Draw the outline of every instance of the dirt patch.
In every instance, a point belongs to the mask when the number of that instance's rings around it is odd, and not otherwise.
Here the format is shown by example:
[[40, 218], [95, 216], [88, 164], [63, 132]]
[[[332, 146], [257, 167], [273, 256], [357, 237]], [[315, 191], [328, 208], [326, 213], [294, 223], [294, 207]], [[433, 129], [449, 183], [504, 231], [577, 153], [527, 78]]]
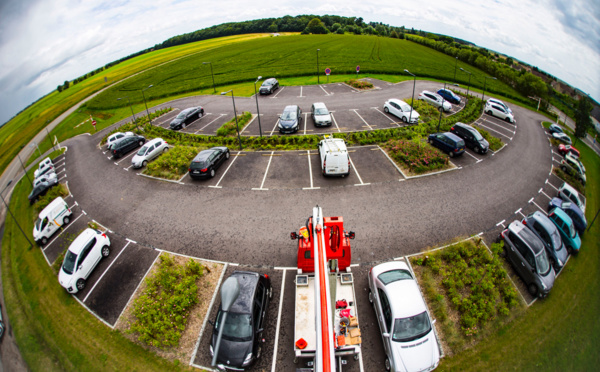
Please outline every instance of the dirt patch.
[[[142, 283], [132, 298], [132, 299], [115, 326], [125, 337], [161, 357], [171, 361], [179, 360], [183, 364], [187, 365], [195, 350], [196, 343], [198, 338], [213, 295], [215, 291], [224, 266], [221, 264], [195, 259], [199, 263], [205, 268], [204, 274], [197, 282], [199, 303], [194, 306], [191, 310], [188, 322], [177, 347], [166, 348], [164, 349], [150, 346], [138, 341], [136, 335], [128, 332], [131, 324], [135, 321], [135, 317], [132, 313], [133, 304], [138, 297], [143, 293], [146, 288], [146, 280]], [[178, 265], [184, 265], [190, 258], [173, 255], [171, 255]], [[155, 264], [148, 273], [148, 277], [155, 275], [159, 266]], [[164, 252], [161, 254], [170, 254]]]

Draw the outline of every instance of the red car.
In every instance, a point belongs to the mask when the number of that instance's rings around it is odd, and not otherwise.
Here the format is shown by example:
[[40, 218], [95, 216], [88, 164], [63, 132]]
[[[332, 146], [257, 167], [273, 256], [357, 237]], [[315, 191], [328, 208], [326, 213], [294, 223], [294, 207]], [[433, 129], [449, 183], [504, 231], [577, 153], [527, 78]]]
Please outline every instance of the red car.
[[560, 144], [558, 148], [558, 152], [563, 156], [564, 156], [568, 153], [569, 153], [573, 156], [577, 157], [578, 159], [580, 156], [580, 152], [575, 148], [569, 145]]

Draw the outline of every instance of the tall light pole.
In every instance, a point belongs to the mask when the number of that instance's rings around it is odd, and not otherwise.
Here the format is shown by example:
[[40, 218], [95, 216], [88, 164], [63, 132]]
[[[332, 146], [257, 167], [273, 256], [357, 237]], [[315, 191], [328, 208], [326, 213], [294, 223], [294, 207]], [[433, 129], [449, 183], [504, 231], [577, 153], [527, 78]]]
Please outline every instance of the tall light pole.
[[51, 143], [51, 145], [53, 149], [54, 152], [55, 150], [55, 148], [54, 143], [53, 143], [49, 132], [47, 126], [49, 124], [50, 120], [46, 120], [45, 127], [45, 129], [47, 133], [49, 140]]
[[318, 84], [320, 84], [320, 80], [319, 67], [319, 53], [320, 49], [317, 49], [317, 72]]
[[24, 171], [25, 175], [30, 183], [32, 183], [30, 178], [29, 177], [26, 169], [18, 153], [17, 156], [21, 164]]
[[495, 77], [484, 77], [484, 86], [482, 96], [482, 101], [484, 101], [484, 98], [486, 86], [487, 79], [491, 79], [496, 80], [498, 79]]
[[[444, 97], [442, 96], [441, 95], [442, 99], [442, 106], [440, 108], [440, 114], [437, 130], [438, 133], [440, 131], [440, 127], [441, 123], [442, 115], [444, 108]], [[444, 91], [446, 88], [446, 82], [444, 82]]]
[[213, 86], [214, 93], [216, 93], [215, 83], [213, 71], [212, 64], [211, 62], [203, 62], [203, 64], [209, 64], [210, 66], [211, 74], [212, 78]]
[[42, 155], [38, 145], [35, 141], [32, 141], [32, 144], [30, 145], [31, 147], [35, 146], [37, 149], [40, 157], [42, 157]]
[[416, 75], [415, 75], [411, 73], [406, 69], [404, 71], [414, 77], [413, 86], [413, 92], [411, 102], [411, 110], [409, 116], [409, 124], [411, 123], [414, 100], [414, 97], [416, 81]]
[[260, 137], [262, 137], [262, 130], [261, 125], [259, 108], [258, 99], [258, 95], [256, 86], [257, 82], [261, 80], [262, 78], [262, 76], [258, 76], [257, 80], [254, 82], [255, 94], [257, 110], [258, 121], [259, 125]]
[[467, 71], [462, 68], [460, 68], [460, 70], [468, 74], [469, 74], [469, 79], [467, 93], [467, 98], [468, 100], [469, 93], [470, 83], [470, 79], [472, 74], [471, 73]]
[[239, 283], [236, 277], [228, 277], [223, 284], [220, 292], [221, 298], [221, 305], [222, 315], [220, 320], [220, 324], [218, 324], [219, 329], [215, 345], [214, 352], [211, 364], [214, 367], [216, 364], [217, 359], [223, 332], [225, 326], [228, 313], [231, 307], [237, 298], [239, 294]]
[[235, 103], [233, 89], [230, 90], [225, 92], [221, 92], [221, 95], [225, 95], [230, 92], [232, 97], [234, 111], [234, 115], [236, 123], [237, 132], [240, 151], [242, 150], [242, 147], [240, 134], [237, 116], [235, 105]]
[[454, 78], [453, 80], [456, 84], [456, 71], [458, 59], [458, 57], [454, 57], [456, 58], [455, 67], [454, 74]]
[[141, 93], [142, 92], [145, 105], [147, 113], [147, 115], [150, 125], [152, 125], [150, 116], [147, 105], [144, 93], [145, 90], [149, 89], [154, 86], [152, 84], [147, 87], [148, 88], [141, 89]]
[[118, 101], [123, 99], [124, 98], [126, 98], [130, 107], [133, 118], [133, 121], [136, 125], [137, 128], [137, 120], [134, 113], [130, 100], [128, 96], [124, 96], [126, 97], [121, 98], [117, 98]]
[[0, 197], [2, 200], [9, 213], [12, 217], [15, 222], [23, 235], [30, 245], [32, 247], [33, 245], [21, 227], [17, 220], [14, 216], [8, 205], [5, 200], [2, 194], [9, 186], [12, 182], [12, 180], [9, 180], [9, 181], [4, 189], [0, 193]]

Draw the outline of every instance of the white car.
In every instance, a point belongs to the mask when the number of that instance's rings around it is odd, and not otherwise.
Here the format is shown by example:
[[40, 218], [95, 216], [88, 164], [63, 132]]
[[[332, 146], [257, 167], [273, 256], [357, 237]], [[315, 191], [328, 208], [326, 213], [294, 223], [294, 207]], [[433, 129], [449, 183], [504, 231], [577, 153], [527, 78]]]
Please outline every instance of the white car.
[[47, 157], [39, 163], [38, 168], [34, 173], [34, 178], [37, 178], [42, 175], [47, 173], [51, 170], [54, 169], [54, 165], [52, 161], [49, 157]]
[[572, 143], [571, 139], [570, 138], [567, 134], [563, 133], [554, 133], [553, 132], [552, 137], [566, 144], [571, 145]]
[[126, 133], [119, 132], [115, 132], [117, 133], [114, 133], [108, 137], [106, 142], [107, 148], [109, 151], [111, 149], [111, 145], [115, 143], [119, 140], [125, 137], [132, 136], [135, 134], [132, 132], [124, 132]]
[[160, 138], [156, 138], [143, 145], [137, 153], [132, 159], [132, 166], [135, 168], [145, 167], [150, 160], [152, 160], [168, 150], [168, 146], [167, 142]]
[[43, 174], [34, 179], [33, 184], [34, 189], [36, 186], [42, 182], [47, 182], [51, 185], [55, 185], [58, 183], [58, 179], [57, 175], [54, 171], [54, 169], [52, 169], [52, 170], [45, 174]]
[[429, 103], [436, 107], [439, 111], [442, 106], [445, 112], [449, 112], [451, 110], [452, 106], [450, 102], [446, 100], [439, 94], [428, 91], [424, 91], [419, 94], [418, 99]]
[[385, 366], [387, 370], [408, 372], [415, 371], [431, 371], [438, 366], [440, 358], [440, 351], [430, 316], [413, 274], [406, 263], [401, 261], [394, 261], [377, 265], [371, 269], [368, 276], [369, 286], [369, 300], [374, 306], [383, 340], [384, 350], [386, 354]]
[[488, 100], [485, 106], [484, 112], [490, 115], [497, 117], [506, 121], [510, 123], [514, 123], [515, 122], [513, 114], [508, 111], [505, 107], [495, 103]]
[[[565, 182], [558, 188], [558, 195], [563, 201], [568, 202], [572, 202], [578, 206], [585, 213], [585, 200], [582, 195], [580, 195], [578, 191]], [[583, 168], [583, 173], [585, 176], [585, 168]]]
[[491, 103], [496, 104], [500, 106], [504, 107], [504, 109], [508, 112], [512, 114], [512, 110], [502, 101], [494, 98], [490, 98], [486, 101]]
[[86, 284], [86, 280], [103, 257], [108, 257], [110, 253], [110, 241], [106, 234], [94, 229], [87, 228], [72, 242], [67, 251], [58, 276], [59, 282], [69, 293], [74, 294], [84, 289]]
[[405, 102], [398, 99], [393, 98], [388, 100], [384, 104], [384, 110], [386, 113], [390, 113], [396, 116], [401, 119], [405, 123], [418, 124], [420, 115], [416, 110], [412, 109], [411, 113], [411, 106]]

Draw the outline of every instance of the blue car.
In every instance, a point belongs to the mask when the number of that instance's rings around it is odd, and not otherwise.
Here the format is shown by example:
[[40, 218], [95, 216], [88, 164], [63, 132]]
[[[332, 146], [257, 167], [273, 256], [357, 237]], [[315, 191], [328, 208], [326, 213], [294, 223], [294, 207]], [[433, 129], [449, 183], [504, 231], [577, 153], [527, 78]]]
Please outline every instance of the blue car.
[[461, 98], [449, 89], [441, 89], [437, 91], [437, 94], [441, 95], [443, 98], [453, 104], [460, 104], [461, 102]]
[[443, 152], [448, 153], [450, 157], [454, 157], [463, 154], [465, 150], [465, 141], [461, 138], [454, 134], [450, 132], [443, 133], [436, 133], [429, 135], [428, 139], [429, 143], [443, 151]]
[[563, 210], [572, 220], [576, 228], [580, 235], [583, 235], [587, 226], [587, 221], [584, 214], [581, 210], [575, 203], [563, 201], [561, 198], [555, 197], [549, 203], [548, 209], [559, 208]]
[[551, 134], [556, 133], [564, 133], [562, 128], [556, 124], [551, 124], [549, 128], [549, 130]]
[[548, 217], [557, 227], [561, 236], [563, 242], [567, 247], [570, 253], [578, 253], [580, 249], [581, 245], [581, 241], [579, 236], [571, 219], [562, 209], [558, 208], [554, 208], [549, 213]]

